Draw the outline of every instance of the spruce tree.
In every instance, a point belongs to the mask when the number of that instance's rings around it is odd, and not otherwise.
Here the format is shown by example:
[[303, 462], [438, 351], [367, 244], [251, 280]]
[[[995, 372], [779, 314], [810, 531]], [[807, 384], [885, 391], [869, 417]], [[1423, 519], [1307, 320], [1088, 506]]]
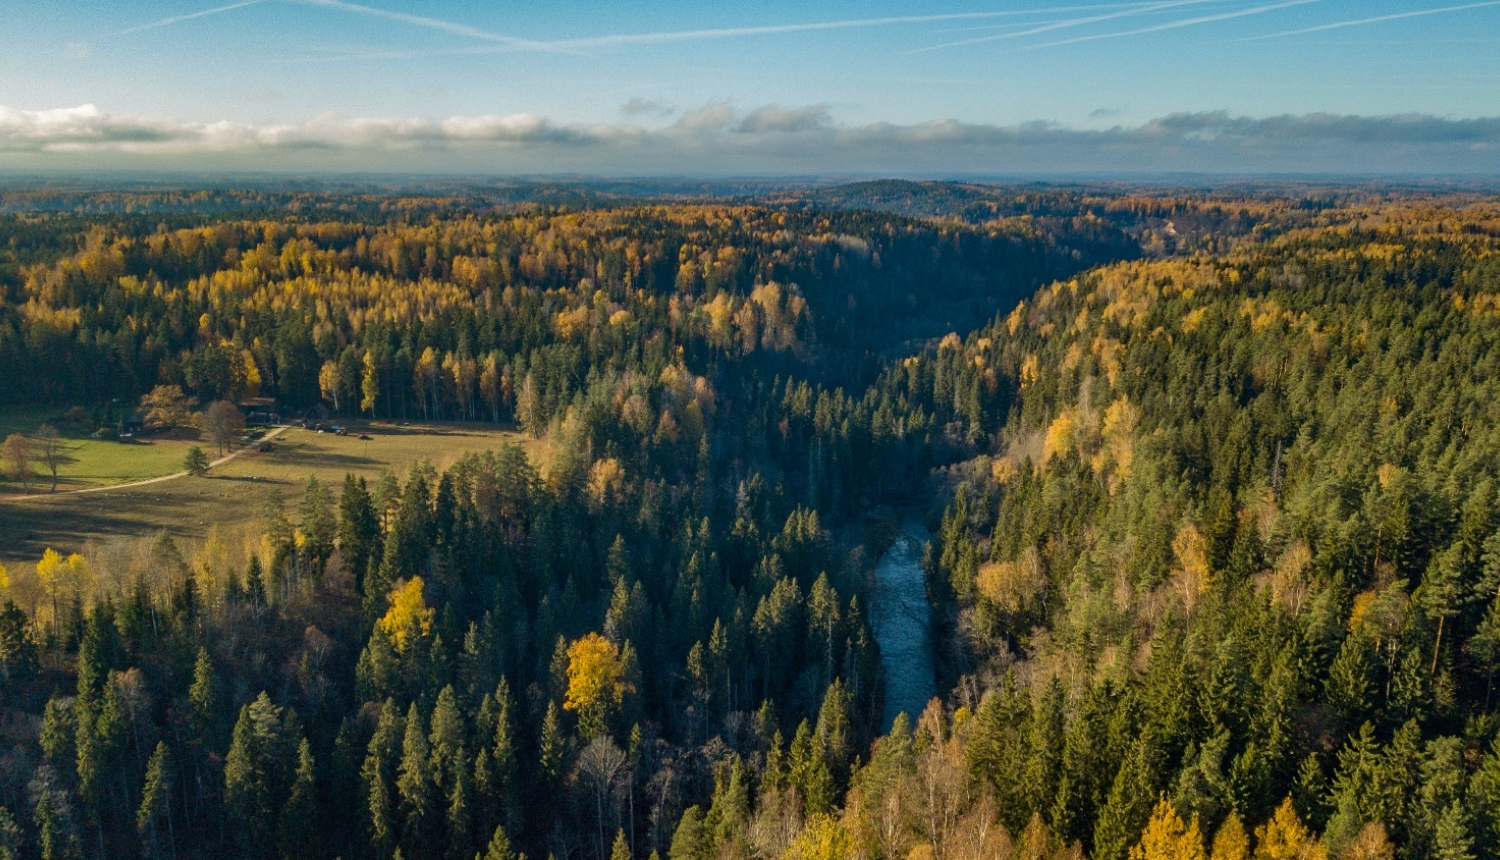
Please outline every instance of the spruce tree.
[[294, 860], [316, 856], [320, 821], [315, 780], [315, 763], [310, 744], [306, 738], [300, 738], [297, 749], [297, 760], [286, 802], [280, 811], [277, 837], [279, 849], [284, 860]]
[[425, 858], [431, 835], [434, 807], [434, 785], [429, 746], [422, 716], [417, 704], [413, 702], [409, 708], [404, 725], [404, 732], [396, 785], [400, 800], [402, 827], [401, 845], [408, 857]]
[[393, 700], [387, 699], [382, 706], [375, 730], [372, 735], [361, 770], [365, 786], [370, 845], [379, 857], [388, 856], [395, 847], [401, 832], [401, 824], [397, 816], [398, 795], [394, 785], [397, 769], [398, 753], [403, 735], [403, 720]]
[[141, 792], [141, 801], [136, 814], [136, 829], [148, 854], [153, 857], [175, 856], [175, 838], [172, 813], [173, 776], [173, 764], [169, 749], [164, 741], [158, 743], [148, 763]]

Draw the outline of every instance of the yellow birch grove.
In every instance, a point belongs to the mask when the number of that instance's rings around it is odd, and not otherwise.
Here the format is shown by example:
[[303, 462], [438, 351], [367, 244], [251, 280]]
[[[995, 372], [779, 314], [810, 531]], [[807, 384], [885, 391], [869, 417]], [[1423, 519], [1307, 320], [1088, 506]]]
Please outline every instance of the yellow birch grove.
[[1162, 797], [1158, 802], [1138, 844], [1131, 848], [1129, 855], [1130, 860], [1208, 860], [1196, 815], [1186, 826], [1168, 799]]

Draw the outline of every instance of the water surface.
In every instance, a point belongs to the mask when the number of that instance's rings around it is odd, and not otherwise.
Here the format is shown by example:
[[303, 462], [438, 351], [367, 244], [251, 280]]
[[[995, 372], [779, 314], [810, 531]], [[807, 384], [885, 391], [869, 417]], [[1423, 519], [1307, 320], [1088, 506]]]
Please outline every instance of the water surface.
[[884, 730], [888, 730], [898, 713], [906, 712], [914, 723], [935, 692], [935, 668], [931, 637], [931, 612], [925, 585], [925, 574], [920, 564], [929, 533], [919, 522], [905, 521], [896, 540], [877, 564], [871, 603], [871, 620], [874, 634], [880, 647], [885, 683], [885, 702], [882, 720]]

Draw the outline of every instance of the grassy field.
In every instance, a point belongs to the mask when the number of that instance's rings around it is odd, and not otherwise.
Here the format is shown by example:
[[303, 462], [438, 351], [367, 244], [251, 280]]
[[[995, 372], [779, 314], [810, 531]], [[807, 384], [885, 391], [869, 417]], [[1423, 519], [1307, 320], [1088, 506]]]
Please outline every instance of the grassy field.
[[[364, 432], [373, 437], [369, 440], [292, 428], [273, 441], [271, 452], [246, 452], [203, 478], [185, 477], [116, 490], [0, 501], [0, 562], [8, 566], [34, 563], [47, 546], [66, 552], [77, 551], [90, 537], [143, 536], [165, 529], [176, 537], [189, 540], [202, 538], [212, 526], [235, 527], [259, 517], [263, 501], [274, 490], [279, 491], [293, 509], [310, 475], [333, 487], [335, 494], [346, 473], [372, 478], [388, 468], [400, 475], [413, 463], [426, 459], [440, 470], [468, 452], [495, 449], [506, 443], [521, 444], [535, 459], [539, 443], [522, 434], [479, 425], [421, 425], [403, 426], [350, 424], [352, 433]], [[164, 472], [178, 471], [181, 465], [173, 465]]]
[[[85, 428], [68, 420], [56, 410], [14, 408], [0, 411], [0, 439], [17, 431], [30, 435], [43, 423], [51, 423], [59, 432], [66, 448], [68, 460], [59, 470], [58, 491], [127, 483], [181, 471], [187, 451], [195, 443], [208, 450], [208, 443], [199, 441], [197, 430], [180, 430], [129, 443], [88, 438], [91, 427]], [[50, 491], [52, 481], [49, 470], [41, 463], [35, 465], [36, 476], [30, 489], [33, 493]], [[0, 477], [0, 495], [22, 492], [22, 483]]]

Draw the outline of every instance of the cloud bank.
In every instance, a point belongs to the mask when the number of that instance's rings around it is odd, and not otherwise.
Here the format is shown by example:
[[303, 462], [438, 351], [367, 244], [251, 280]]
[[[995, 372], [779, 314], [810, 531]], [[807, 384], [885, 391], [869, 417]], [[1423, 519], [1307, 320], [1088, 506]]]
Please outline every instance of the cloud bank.
[[1422, 115], [1374, 116], [1315, 114], [1248, 119], [1224, 111], [1174, 114], [1136, 126], [1087, 131], [1045, 122], [1003, 126], [940, 120], [916, 124], [840, 125], [822, 105], [787, 107], [768, 105], [743, 112], [723, 102], [683, 112], [671, 125], [652, 127], [629, 123], [567, 124], [530, 114], [411, 118], [359, 118], [328, 114], [295, 125], [204, 122], [110, 114], [92, 105], [48, 110], [18, 110], [0, 106], [0, 169], [13, 172], [114, 170], [181, 171], [206, 170], [521, 174], [590, 173], [622, 176], [870, 174], [921, 177], [969, 177], [1031, 175], [1138, 175], [1184, 173], [1281, 174], [1287, 173], [1500, 175], [1500, 117], [1458, 120]]

